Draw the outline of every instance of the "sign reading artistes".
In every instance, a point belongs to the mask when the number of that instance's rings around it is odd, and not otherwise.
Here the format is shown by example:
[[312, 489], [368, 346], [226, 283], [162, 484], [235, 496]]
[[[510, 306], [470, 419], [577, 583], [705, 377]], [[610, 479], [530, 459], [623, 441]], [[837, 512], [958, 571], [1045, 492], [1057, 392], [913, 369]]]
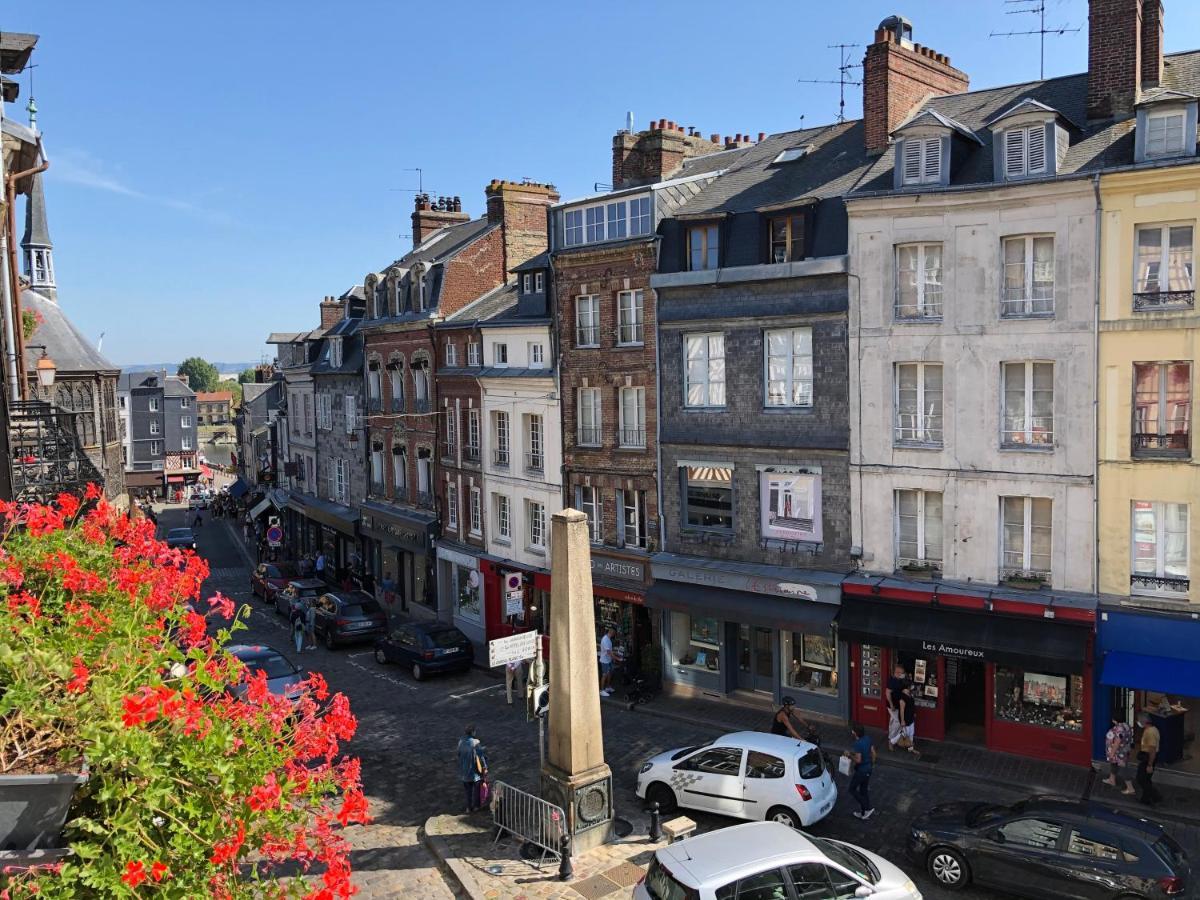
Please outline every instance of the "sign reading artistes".
[[761, 533], [764, 538], [788, 541], [822, 542], [821, 504], [821, 481], [819, 469], [777, 466], [760, 468]]

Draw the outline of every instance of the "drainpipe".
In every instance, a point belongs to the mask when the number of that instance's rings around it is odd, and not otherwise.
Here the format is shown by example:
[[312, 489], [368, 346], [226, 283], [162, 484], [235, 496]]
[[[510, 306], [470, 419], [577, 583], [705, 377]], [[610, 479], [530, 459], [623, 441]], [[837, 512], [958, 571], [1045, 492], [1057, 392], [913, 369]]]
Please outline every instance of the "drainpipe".
[[4, 306], [4, 316], [6, 367], [10, 381], [10, 395], [13, 400], [28, 399], [28, 385], [24, 373], [24, 339], [21, 320], [20, 289], [15, 242], [16, 227], [15, 212], [15, 183], [21, 179], [42, 173], [49, 168], [49, 161], [45, 158], [40, 137], [37, 142], [38, 154], [43, 160], [41, 164], [27, 170], [7, 175], [5, 179], [6, 200], [8, 207], [8, 220], [6, 224], [7, 252], [4, 262], [8, 270], [4, 288], [10, 294]]
[[[653, 288], [649, 288], [654, 292], [655, 302], [655, 409], [656, 443], [656, 488], [658, 508], [659, 542], [659, 552], [665, 552], [665, 515], [664, 504], [662, 442], [661, 437], [662, 404], [661, 385], [661, 329], [659, 325], [661, 316], [659, 292]], [[657, 273], [661, 260], [661, 239], [655, 241], [655, 270]]]
[[1096, 217], [1095, 228], [1095, 292], [1093, 328], [1094, 352], [1093, 415], [1094, 454], [1093, 511], [1094, 544], [1095, 550], [1093, 557], [1093, 589], [1096, 594], [1100, 594], [1099, 577], [1100, 560], [1099, 521], [1100, 440], [1099, 427], [1099, 389], [1102, 373], [1101, 368], [1099, 328], [1101, 293], [1102, 237], [1102, 222], [1103, 210], [1100, 186], [1100, 172], [1093, 174]]

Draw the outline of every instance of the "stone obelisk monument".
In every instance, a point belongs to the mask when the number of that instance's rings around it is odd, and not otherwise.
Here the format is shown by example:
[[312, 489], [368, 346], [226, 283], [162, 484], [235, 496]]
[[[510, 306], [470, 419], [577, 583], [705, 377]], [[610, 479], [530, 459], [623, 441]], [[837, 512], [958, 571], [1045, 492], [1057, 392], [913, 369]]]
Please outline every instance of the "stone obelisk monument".
[[600, 707], [596, 634], [595, 630], [587, 517], [580, 511], [568, 509], [552, 516], [552, 589], [550, 607], [550, 689], [548, 754], [541, 778], [543, 798], [562, 807], [566, 815], [573, 853], [580, 853], [611, 840], [613, 811], [611, 771], [604, 761]]

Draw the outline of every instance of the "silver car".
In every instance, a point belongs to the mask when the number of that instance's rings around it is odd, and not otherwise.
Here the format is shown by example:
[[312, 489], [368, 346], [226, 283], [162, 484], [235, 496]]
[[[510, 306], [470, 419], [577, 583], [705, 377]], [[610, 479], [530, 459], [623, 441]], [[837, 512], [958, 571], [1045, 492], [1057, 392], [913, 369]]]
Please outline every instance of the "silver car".
[[[303, 690], [301, 684], [309, 675], [289, 660], [285, 655], [271, 647], [262, 645], [233, 645], [228, 648], [232, 654], [246, 665], [249, 675], [255, 675], [259, 672], [265, 673], [269, 690], [273, 694], [294, 700]], [[230, 692], [237, 697], [243, 697], [247, 689], [245, 682], [230, 687]]]

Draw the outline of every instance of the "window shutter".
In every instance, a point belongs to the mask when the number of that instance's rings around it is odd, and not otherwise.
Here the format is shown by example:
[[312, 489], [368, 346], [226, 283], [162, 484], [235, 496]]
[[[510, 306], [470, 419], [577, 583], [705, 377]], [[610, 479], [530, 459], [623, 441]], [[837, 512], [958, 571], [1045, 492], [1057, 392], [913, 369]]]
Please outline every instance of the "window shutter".
[[1006, 176], [1011, 177], [1024, 174], [1025, 170], [1024, 164], [1025, 132], [1020, 129], [1005, 131]]
[[941, 149], [942, 143], [940, 138], [926, 138], [923, 142], [924, 146], [923, 180], [927, 182], [940, 180], [941, 158]]
[[921, 166], [921, 141], [913, 139], [903, 141], [904, 171], [904, 180], [905, 184], [918, 182], [920, 178]]
[[1027, 131], [1028, 155], [1028, 173], [1035, 173], [1044, 171], [1046, 166], [1045, 147], [1045, 127], [1040, 125], [1032, 127]]

